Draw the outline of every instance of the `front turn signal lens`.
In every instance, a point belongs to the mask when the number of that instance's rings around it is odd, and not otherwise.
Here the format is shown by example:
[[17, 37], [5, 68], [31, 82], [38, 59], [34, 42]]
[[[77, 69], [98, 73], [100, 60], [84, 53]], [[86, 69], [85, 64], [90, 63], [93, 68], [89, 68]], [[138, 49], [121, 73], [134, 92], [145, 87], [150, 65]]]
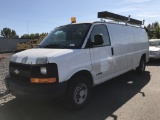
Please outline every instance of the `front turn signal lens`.
[[56, 78], [31, 78], [31, 83], [55, 83], [56, 82]]

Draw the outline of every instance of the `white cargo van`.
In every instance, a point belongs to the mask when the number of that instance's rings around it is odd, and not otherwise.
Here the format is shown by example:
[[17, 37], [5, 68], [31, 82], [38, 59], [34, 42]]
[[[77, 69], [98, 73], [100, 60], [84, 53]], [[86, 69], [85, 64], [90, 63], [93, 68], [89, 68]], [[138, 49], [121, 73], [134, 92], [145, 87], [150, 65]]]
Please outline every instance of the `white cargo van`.
[[[148, 60], [149, 52], [149, 47], [148, 38], [146, 32], [143, 28], [139, 27], [132, 26], [127, 24], [121, 24], [105, 22], [94, 22], [92, 23], [74, 23], [62, 26], [56, 28], [46, 37], [43, 40], [37, 48], [35, 48], [17, 53], [12, 56], [9, 67], [9, 76], [6, 77], [5, 82], [7, 87], [13, 95], [18, 96], [24, 95], [33, 97], [38, 96], [42, 98], [48, 96], [55, 96], [62, 93], [65, 93], [66, 99], [66, 103], [70, 106], [77, 109], [82, 108], [87, 102], [91, 94], [92, 87], [124, 73], [131, 70], [136, 68], [137, 72], [143, 72], [145, 69], [145, 64]], [[130, 18], [129, 24], [134, 23], [139, 24]], [[110, 13], [107, 15], [111, 18], [110, 14], [113, 15]], [[119, 18], [115, 18], [116, 20]]]

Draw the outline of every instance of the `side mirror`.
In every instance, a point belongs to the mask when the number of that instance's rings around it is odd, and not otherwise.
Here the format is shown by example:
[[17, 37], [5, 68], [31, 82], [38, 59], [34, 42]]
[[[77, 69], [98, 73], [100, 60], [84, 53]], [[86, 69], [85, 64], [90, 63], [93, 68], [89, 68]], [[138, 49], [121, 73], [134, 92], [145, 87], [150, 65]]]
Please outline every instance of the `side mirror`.
[[103, 43], [103, 38], [102, 34], [98, 34], [94, 36], [94, 42], [92, 42], [92, 45], [102, 45]]

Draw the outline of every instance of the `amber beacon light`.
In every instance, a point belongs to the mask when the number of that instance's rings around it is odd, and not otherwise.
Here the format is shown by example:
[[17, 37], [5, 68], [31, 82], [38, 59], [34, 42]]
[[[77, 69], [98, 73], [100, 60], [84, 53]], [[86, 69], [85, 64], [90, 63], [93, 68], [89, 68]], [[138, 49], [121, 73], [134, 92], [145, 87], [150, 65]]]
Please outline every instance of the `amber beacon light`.
[[76, 18], [74, 17], [71, 18], [71, 23], [76, 23]]

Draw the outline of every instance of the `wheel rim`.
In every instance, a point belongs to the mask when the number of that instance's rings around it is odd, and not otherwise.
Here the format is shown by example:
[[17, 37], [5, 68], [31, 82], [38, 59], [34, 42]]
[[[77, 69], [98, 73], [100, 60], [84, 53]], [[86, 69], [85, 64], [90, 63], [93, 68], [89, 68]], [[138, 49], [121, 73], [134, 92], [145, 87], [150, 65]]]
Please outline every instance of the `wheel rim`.
[[88, 91], [87, 86], [85, 84], [81, 84], [77, 86], [74, 92], [74, 101], [78, 104], [80, 104], [84, 103], [87, 97]]

